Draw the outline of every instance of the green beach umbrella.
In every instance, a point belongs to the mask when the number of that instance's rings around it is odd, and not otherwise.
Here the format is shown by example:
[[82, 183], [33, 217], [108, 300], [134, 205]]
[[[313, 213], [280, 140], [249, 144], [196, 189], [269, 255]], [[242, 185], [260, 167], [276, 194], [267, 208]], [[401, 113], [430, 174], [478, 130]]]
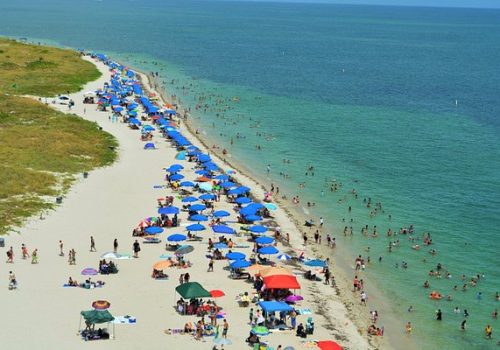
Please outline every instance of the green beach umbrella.
[[257, 326], [253, 328], [252, 327], [251, 333], [256, 335], [259, 336], [264, 336], [270, 334], [270, 332], [267, 327], [261, 326]]
[[185, 299], [211, 297], [211, 295], [209, 291], [202, 287], [199, 283], [195, 282], [187, 282], [189, 283], [184, 283], [176, 287], [176, 291]]

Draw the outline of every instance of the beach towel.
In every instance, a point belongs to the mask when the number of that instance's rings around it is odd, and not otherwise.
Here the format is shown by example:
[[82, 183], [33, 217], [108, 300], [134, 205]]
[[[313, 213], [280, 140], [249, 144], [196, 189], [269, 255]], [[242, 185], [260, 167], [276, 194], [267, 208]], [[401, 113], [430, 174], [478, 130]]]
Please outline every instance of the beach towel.
[[125, 316], [114, 316], [114, 321], [113, 319], [112, 323], [117, 324], [135, 324], [136, 322], [136, 318], [132, 316], [127, 315]]
[[312, 314], [312, 311], [308, 308], [304, 308], [300, 309], [296, 309], [297, 313], [300, 315], [308, 315]]

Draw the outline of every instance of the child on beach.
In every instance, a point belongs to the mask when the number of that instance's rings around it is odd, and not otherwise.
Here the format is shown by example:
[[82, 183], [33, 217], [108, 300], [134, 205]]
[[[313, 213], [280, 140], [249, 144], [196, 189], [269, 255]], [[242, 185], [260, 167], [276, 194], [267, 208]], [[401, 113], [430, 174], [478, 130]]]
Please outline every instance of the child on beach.
[[38, 251], [37, 249], [33, 249], [35, 250], [33, 251], [31, 256], [32, 258], [31, 264], [37, 264], [38, 262]]

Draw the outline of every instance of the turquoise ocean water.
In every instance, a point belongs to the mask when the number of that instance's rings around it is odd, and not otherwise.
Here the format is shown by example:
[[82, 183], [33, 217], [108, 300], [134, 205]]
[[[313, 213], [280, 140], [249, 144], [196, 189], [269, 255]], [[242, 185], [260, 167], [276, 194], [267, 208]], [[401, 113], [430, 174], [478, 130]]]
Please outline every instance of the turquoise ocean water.
[[[0, 3], [0, 34], [46, 41], [65, 46], [102, 51], [143, 70], [157, 72], [167, 91], [180, 97], [184, 106], [191, 106], [194, 121], [212, 141], [230, 150], [231, 155], [255, 175], [277, 184], [289, 196], [300, 195], [304, 212], [323, 217], [344, 250], [369, 255], [372, 261], [367, 280], [384, 292], [402, 327], [386, 331], [402, 333], [407, 319], [414, 323], [413, 339], [425, 349], [488, 349], [494, 347], [500, 333], [500, 324], [490, 316], [499, 303], [493, 297], [499, 291], [500, 183], [500, 10], [379, 7], [270, 3], [191, 1], [179, 2], [155, 0], [133, 1], [106, 0], [73, 2], [27, 0], [21, 3]], [[386, 237], [387, 228], [394, 230], [414, 224], [417, 238], [430, 231], [438, 255], [429, 255], [427, 246], [418, 251], [412, 250], [407, 236]], [[432, 289], [453, 297], [454, 301], [430, 301], [422, 284], [428, 278]], [[426, 275], [438, 262], [451, 272], [452, 279], [437, 279]], [[469, 277], [484, 274], [478, 286], [462, 292], [462, 273]], [[372, 217], [364, 199], [382, 203], [384, 212]], [[463, 315], [452, 312], [455, 306], [469, 311], [466, 333], [459, 330]], [[360, 232], [363, 225], [377, 226], [379, 238], [363, 237]], [[485, 324], [493, 324], [494, 340], [484, 339]], [[353, 226], [354, 237], [345, 238], [342, 233], [344, 226]], [[399, 238], [401, 245], [389, 253], [386, 245]], [[343, 185], [335, 192], [329, 191], [332, 179]], [[435, 309], [443, 309], [443, 322], [435, 321]], [[309, 166], [314, 165], [314, 176], [304, 174]], [[406, 311], [410, 304], [417, 310], [410, 315]], [[307, 201], [317, 203], [313, 209], [306, 206]], [[271, 164], [271, 173], [266, 175], [266, 164]], [[354, 188], [358, 193], [357, 199], [349, 193]], [[297, 187], [304, 181], [305, 189]]]

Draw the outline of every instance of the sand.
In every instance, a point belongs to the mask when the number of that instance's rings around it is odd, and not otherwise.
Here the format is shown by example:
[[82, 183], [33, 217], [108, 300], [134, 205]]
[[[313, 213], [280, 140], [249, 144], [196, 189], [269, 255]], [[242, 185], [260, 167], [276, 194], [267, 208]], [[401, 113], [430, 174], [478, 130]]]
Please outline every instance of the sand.
[[[187, 321], [197, 321], [196, 317], [178, 315], [174, 309], [175, 301], [179, 298], [174, 291], [180, 274], [189, 271], [192, 281], [197, 281], [208, 289], [222, 289], [227, 295], [216, 300], [225, 310], [230, 327], [228, 338], [234, 343], [224, 348], [242, 349], [249, 348], [244, 341], [251, 327], [248, 323], [248, 309], [239, 307], [234, 298], [240, 293], [252, 290], [251, 285], [239, 280], [228, 279], [229, 272], [222, 268], [228, 263], [216, 261], [214, 273], [207, 273], [206, 240], [214, 235], [208, 230], [200, 234], [205, 238], [203, 242], [192, 242], [195, 251], [186, 257], [194, 265], [187, 270], [172, 268], [164, 270], [171, 277], [165, 281], [155, 281], [150, 277], [153, 265], [165, 251], [165, 244], [147, 245], [140, 239], [142, 250], [138, 259], [118, 260], [119, 274], [93, 277], [106, 282], [104, 288], [88, 289], [63, 287], [70, 276], [79, 281], [85, 278], [79, 273], [86, 267], [97, 268], [100, 255], [113, 249], [113, 239], [118, 238], [120, 253], [131, 253], [134, 240], [131, 231], [143, 218], [156, 215], [156, 198], [171, 194], [170, 190], [154, 187], [164, 184], [165, 167], [173, 163], [182, 163], [185, 167], [186, 180], [195, 180], [195, 174], [189, 170], [194, 164], [174, 159], [177, 150], [157, 135], [154, 140], [159, 150], [145, 151], [138, 131], [131, 130], [123, 123], [113, 123], [108, 120], [108, 113], [96, 111], [95, 105], [82, 105], [83, 93], [103, 86], [110, 76], [106, 66], [99, 62], [94, 62], [104, 75], [98, 80], [87, 84], [81, 91], [70, 96], [77, 104], [71, 111], [90, 121], [95, 121], [106, 131], [114, 135], [119, 141], [119, 160], [111, 166], [92, 171], [86, 179], [82, 177], [64, 198], [61, 206], [46, 215], [45, 219], [33, 218], [15, 234], [6, 237], [6, 249], [13, 245], [16, 256], [14, 264], [0, 263], [5, 288], [0, 288], [3, 316], [0, 320], [2, 343], [12, 349], [36, 348], [41, 349], [71, 349], [88, 348], [88, 344], [77, 335], [81, 310], [89, 310], [93, 300], [103, 299], [111, 301], [110, 312], [116, 316], [133, 315], [137, 320], [137, 324], [116, 324], [115, 340], [92, 342], [93, 346], [106, 349], [192, 348], [212, 349], [212, 337], [200, 342], [187, 335], [166, 335], [164, 329], [182, 328]], [[316, 326], [315, 333], [307, 340], [336, 340], [347, 349], [373, 349], [348, 316], [360, 317], [347, 310], [335, 288], [316, 282], [309, 282], [298, 276], [302, 288], [300, 293], [305, 299], [299, 307], [312, 309]], [[290, 232], [292, 248], [278, 244], [278, 249], [285, 252], [301, 250], [301, 237], [297, 228], [284, 210], [280, 208], [272, 213], [284, 232]], [[297, 349], [306, 348], [291, 331], [263, 337], [272, 347], [292, 345]], [[35, 265], [20, 258], [21, 243], [26, 244], [30, 252], [36, 247], [39, 252], [39, 264]], [[248, 177], [239, 174], [235, 176], [241, 184], [250, 186], [255, 197], [263, 199], [263, 189]], [[20, 288], [12, 292], [7, 289], [9, 269], [16, 273]], [[229, 220], [236, 220], [232, 206], [223, 199], [216, 207], [233, 213]], [[236, 242], [250, 247], [236, 250], [250, 255], [251, 245], [245, 238], [232, 238]], [[73, 248], [77, 251], [75, 266], [69, 266], [67, 259], [68, 250]], [[184, 227], [166, 229], [163, 240], [171, 233], [185, 233]], [[65, 257], [59, 256], [58, 240], [64, 240]], [[91, 235], [95, 238], [97, 252], [89, 252]], [[55, 108], [68, 112], [68, 106], [55, 105]], [[182, 212], [180, 216], [185, 226], [187, 213]], [[305, 322], [308, 316], [298, 316], [298, 322]], [[190, 138], [194, 145], [202, 146], [195, 138]], [[181, 206], [180, 200], [176, 198], [174, 205]], [[183, 126], [183, 135], [189, 136]], [[294, 268], [295, 273], [300, 274], [301, 270]]]

